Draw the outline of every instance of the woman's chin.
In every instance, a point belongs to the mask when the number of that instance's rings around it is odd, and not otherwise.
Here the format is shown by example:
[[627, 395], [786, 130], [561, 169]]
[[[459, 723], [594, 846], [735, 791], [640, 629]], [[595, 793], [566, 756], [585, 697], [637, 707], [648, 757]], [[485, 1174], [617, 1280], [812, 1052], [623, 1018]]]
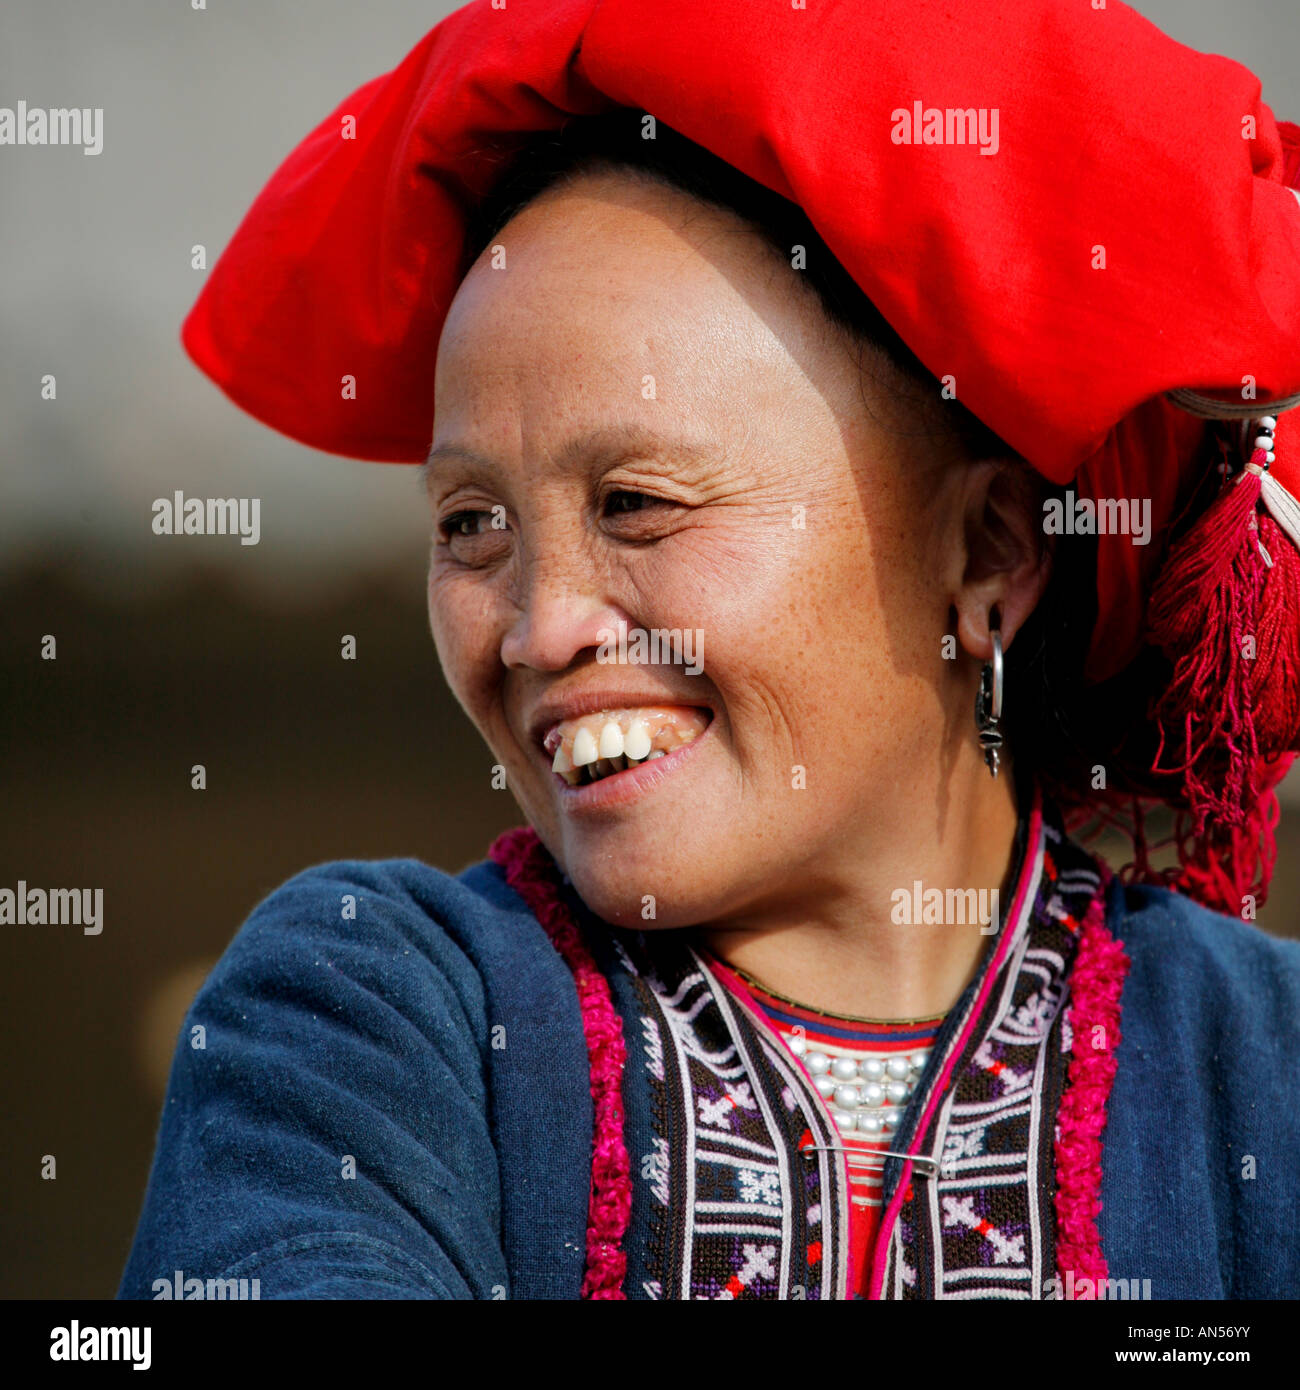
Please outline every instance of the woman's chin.
[[575, 890], [589, 909], [599, 918], [616, 926], [635, 931], [676, 928], [690, 925], [709, 916], [709, 905], [703, 895], [694, 895], [685, 900], [673, 891], [678, 880], [671, 865], [647, 875], [642, 883], [629, 882], [628, 875], [612, 877], [605, 866], [592, 866], [588, 873], [581, 865], [568, 871]]
[[734, 898], [732, 872], [724, 842], [714, 842], [702, 826], [696, 831], [679, 824], [662, 837], [652, 836], [649, 842], [596, 846], [565, 844], [561, 866], [581, 900], [595, 915], [611, 924], [633, 930], [669, 929], [699, 924]]

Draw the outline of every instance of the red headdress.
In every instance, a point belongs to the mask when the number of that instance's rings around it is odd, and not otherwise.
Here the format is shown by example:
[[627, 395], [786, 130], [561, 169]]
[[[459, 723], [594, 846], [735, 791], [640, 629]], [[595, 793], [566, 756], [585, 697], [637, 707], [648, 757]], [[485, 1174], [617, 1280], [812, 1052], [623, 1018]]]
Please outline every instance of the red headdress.
[[[1086, 670], [1093, 681], [1121, 671], [1146, 641], [1165, 651], [1174, 674], [1152, 715], [1167, 738], [1156, 760], [1188, 810], [1177, 885], [1235, 913], [1242, 893], [1267, 884], [1275, 784], [1300, 741], [1300, 430], [1277, 418], [1275, 447], [1253, 448], [1259, 422], [1300, 403], [1300, 127], [1276, 121], [1246, 67], [1177, 43], [1118, 0], [1102, 9], [1038, 0], [965, 12], [945, 0], [716, 0], [685, 6], [652, 0], [477, 0], [441, 21], [395, 70], [362, 86], [305, 138], [270, 179], [213, 271], [182, 334], [193, 359], [244, 409], [290, 436], [324, 450], [377, 461], [421, 462], [433, 431], [432, 369], [443, 319], [455, 291], [467, 213], [500, 175], [511, 143], [579, 116], [626, 106], [644, 111], [803, 208], [829, 247], [921, 361], [1045, 477], [1096, 503], [1151, 499], [1151, 544], [1114, 532], [1099, 537], [1097, 620]], [[1223, 451], [1225, 428], [1209, 419], [1245, 421], [1246, 452]], [[1203, 475], [1222, 460], [1220, 496], [1205, 510]]]

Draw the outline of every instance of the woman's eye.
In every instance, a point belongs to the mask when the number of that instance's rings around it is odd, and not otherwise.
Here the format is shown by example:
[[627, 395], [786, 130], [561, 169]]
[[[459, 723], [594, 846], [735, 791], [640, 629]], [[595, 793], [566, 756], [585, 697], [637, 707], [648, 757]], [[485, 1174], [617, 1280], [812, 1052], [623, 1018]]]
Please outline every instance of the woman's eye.
[[604, 511], [607, 516], [641, 512], [664, 504], [662, 499], [646, 494], [629, 490], [617, 490], [608, 494], [605, 501]]
[[510, 534], [503, 508], [491, 512], [483, 510], [462, 510], [449, 515], [439, 523], [440, 539], [452, 559], [465, 565], [476, 566], [492, 563], [508, 550]]
[[601, 519], [607, 532], [613, 539], [634, 544], [653, 544], [671, 532], [681, 511], [680, 504], [661, 496], [630, 489], [614, 489], [604, 495], [601, 505]]
[[487, 514], [479, 511], [462, 511], [454, 514], [446, 519], [443, 525], [444, 534], [449, 537], [458, 535], [463, 536], [469, 536], [478, 534], [481, 528], [480, 523], [485, 519]]

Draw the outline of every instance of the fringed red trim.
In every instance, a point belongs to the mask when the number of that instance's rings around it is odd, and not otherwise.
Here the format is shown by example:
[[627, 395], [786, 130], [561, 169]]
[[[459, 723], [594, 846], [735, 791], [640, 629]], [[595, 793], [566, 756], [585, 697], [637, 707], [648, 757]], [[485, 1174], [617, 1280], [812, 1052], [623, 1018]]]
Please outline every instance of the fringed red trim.
[[521, 827], [504, 833], [492, 845], [488, 855], [505, 869], [507, 883], [524, 899], [573, 973], [577, 989], [590, 1066], [590, 1086], [594, 1109], [593, 1159], [589, 1203], [586, 1265], [581, 1298], [623, 1300], [627, 1260], [623, 1246], [630, 1215], [632, 1198], [631, 1165], [623, 1137], [624, 1115], [621, 1086], [627, 1056], [621, 1019], [615, 1009], [607, 980], [597, 967], [561, 895], [553, 860], [531, 828]]
[[[1059, 1109], [1055, 1141], [1057, 1238], [1056, 1265], [1066, 1296], [1095, 1299], [1097, 1282], [1109, 1277], [1097, 1223], [1101, 1209], [1102, 1141], [1107, 1105], [1117, 1067], [1116, 1053], [1120, 1040], [1121, 994], [1130, 963], [1121, 943], [1112, 936], [1105, 923], [1105, 898], [1112, 875], [1103, 863], [1100, 886], [1082, 922], [1077, 958], [1070, 979], [1071, 1001], [1067, 1015], [1073, 1037], [1065, 1092]], [[1081, 1287], [1081, 1279], [1092, 1283]]]
[[[1131, 844], [1132, 857], [1117, 873], [1125, 884], [1147, 884], [1172, 890], [1220, 913], [1249, 921], [1266, 903], [1277, 855], [1276, 832], [1281, 813], [1275, 789], [1297, 757], [1293, 753], [1260, 764], [1258, 798], [1248, 809], [1241, 824], [1234, 826], [1212, 823], [1197, 832], [1191, 812], [1168, 807], [1149, 797], [1117, 794], [1065, 809], [1066, 830], [1083, 844], [1094, 845], [1104, 830], [1113, 832]], [[1168, 810], [1172, 813], [1171, 833], [1162, 839], [1151, 836], [1150, 820]], [[1178, 863], [1161, 868], [1156, 861], [1163, 851], [1173, 849]]]

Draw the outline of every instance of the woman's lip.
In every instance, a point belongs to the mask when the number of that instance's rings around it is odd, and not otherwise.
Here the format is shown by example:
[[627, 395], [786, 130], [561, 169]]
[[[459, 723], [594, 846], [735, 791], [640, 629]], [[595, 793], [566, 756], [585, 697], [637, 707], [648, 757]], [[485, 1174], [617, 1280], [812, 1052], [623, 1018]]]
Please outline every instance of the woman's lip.
[[570, 787], [559, 774], [551, 773], [555, 785], [559, 793], [559, 804], [564, 811], [573, 814], [602, 810], [629, 803], [651, 792], [679, 770], [683, 764], [710, 736], [716, 722], [716, 715], [697, 738], [659, 758], [608, 776], [595, 782]]

